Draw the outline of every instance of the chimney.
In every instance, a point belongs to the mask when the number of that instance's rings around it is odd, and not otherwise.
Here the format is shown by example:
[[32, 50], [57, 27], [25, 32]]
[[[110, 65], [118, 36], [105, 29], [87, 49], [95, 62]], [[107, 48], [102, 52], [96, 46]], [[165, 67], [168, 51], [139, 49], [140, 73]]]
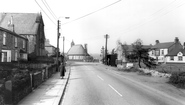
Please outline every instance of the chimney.
[[183, 48], [184, 50], [185, 48], [185, 43], [184, 41]]
[[156, 44], [160, 43], [159, 40], [154, 41], [156, 42]]
[[71, 46], [71, 47], [75, 45], [74, 41], [72, 39]]
[[87, 44], [84, 44], [84, 48], [87, 54]]
[[174, 42], [177, 43], [179, 43], [179, 41], [178, 37], [175, 37], [175, 38]]

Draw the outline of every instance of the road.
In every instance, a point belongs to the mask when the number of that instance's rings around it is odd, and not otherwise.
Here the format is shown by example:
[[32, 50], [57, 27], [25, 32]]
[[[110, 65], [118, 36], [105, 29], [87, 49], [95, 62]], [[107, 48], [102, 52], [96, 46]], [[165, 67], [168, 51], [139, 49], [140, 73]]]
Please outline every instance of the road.
[[61, 105], [183, 105], [180, 101], [170, 96], [166, 95], [161, 92], [155, 91], [156, 90], [149, 87], [148, 87], [124, 77], [125, 76], [116, 73], [116, 72], [112, 70], [108, 70], [103, 66], [98, 65], [100, 64], [90, 63], [76, 63], [72, 65], [70, 78], [65, 95], [62, 101]]

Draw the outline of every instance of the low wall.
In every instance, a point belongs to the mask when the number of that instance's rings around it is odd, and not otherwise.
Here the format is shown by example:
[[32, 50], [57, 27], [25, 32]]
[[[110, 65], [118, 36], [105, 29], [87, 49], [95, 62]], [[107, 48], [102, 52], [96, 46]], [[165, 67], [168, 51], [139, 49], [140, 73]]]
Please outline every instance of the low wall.
[[26, 96], [30, 93], [31, 93], [33, 89], [37, 88], [40, 84], [47, 79], [52, 76], [52, 74], [56, 73], [56, 64], [55, 66], [54, 64], [47, 67], [41, 69], [35, 70], [27, 70], [29, 69], [21, 70], [17, 70], [19, 69], [13, 70], [8, 70], [12, 72], [8, 74], [11, 74], [11, 78], [9, 79], [3, 79], [1, 77], [0, 84], [0, 105], [15, 105]]

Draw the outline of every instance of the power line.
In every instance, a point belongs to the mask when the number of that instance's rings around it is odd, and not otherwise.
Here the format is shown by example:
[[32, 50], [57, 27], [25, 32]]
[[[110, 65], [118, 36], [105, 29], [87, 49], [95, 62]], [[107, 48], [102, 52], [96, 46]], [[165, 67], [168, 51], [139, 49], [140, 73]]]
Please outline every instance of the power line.
[[86, 17], [100, 11], [109, 7], [121, 1], [122, 0], [118, 0], [118, 1], [112, 3], [104, 7], [94, 11], [82, 16], [75, 19], [71, 21], [67, 22], [63, 24], [61, 25], [63, 25], [76, 21]]
[[[185, 2], [178, 2], [178, 4], [174, 4], [174, 1], [177, 1], [175, 0], [167, 6], [163, 8], [152, 14], [149, 18], [145, 19], [147, 21], [145, 21], [134, 26], [129, 28], [130, 29], [124, 30], [126, 31], [122, 33], [127, 33], [138, 28], [139, 28], [144, 25], [161, 17], [166, 15], [171, 12], [177, 8], [178, 8], [185, 4]], [[166, 9], [168, 10], [165, 10]], [[161, 11], [163, 12], [160, 12]]]
[[39, 4], [36, 0], [35, 1], [40, 8], [46, 15], [54, 25], [57, 25], [49, 16]]
[[42, 2], [50, 13], [55, 19], [56, 21], [57, 19], [57, 17], [56, 16], [48, 4], [45, 0], [44, 1], [42, 0]]

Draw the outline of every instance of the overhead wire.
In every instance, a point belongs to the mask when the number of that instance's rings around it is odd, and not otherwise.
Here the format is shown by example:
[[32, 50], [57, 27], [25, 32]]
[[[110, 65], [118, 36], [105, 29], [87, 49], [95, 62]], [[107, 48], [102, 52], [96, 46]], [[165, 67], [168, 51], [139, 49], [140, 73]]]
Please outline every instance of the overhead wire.
[[56, 21], [57, 19], [57, 18], [55, 14], [52, 10], [48, 4], [45, 0], [42, 0], [42, 2], [47, 9], [53, 17]]
[[178, 8], [185, 4], [185, 2], [179, 1], [181, 2], [176, 2], [178, 3], [174, 4], [176, 0], [174, 0], [174, 1], [170, 3], [170, 4], [163, 8], [159, 10], [152, 14], [149, 18], [145, 19], [145, 21], [135, 25], [131, 27], [130, 27], [123, 32], [123, 33], [127, 33], [135, 29], [139, 28], [144, 25], [157, 19], [161, 17], [166, 15], [171, 12], [177, 8]]
[[118, 1], [112, 3], [106, 6], [96, 10], [87, 14], [77, 18], [68, 22], [61, 24], [63, 25], [76, 21], [86, 17], [100, 11], [113, 5], [121, 1], [122, 0], [118, 0]]
[[35, 0], [35, 1], [40, 8], [50, 20], [54, 25], [57, 25], [49, 16], [39, 4], [37, 1], [38, 0]]

